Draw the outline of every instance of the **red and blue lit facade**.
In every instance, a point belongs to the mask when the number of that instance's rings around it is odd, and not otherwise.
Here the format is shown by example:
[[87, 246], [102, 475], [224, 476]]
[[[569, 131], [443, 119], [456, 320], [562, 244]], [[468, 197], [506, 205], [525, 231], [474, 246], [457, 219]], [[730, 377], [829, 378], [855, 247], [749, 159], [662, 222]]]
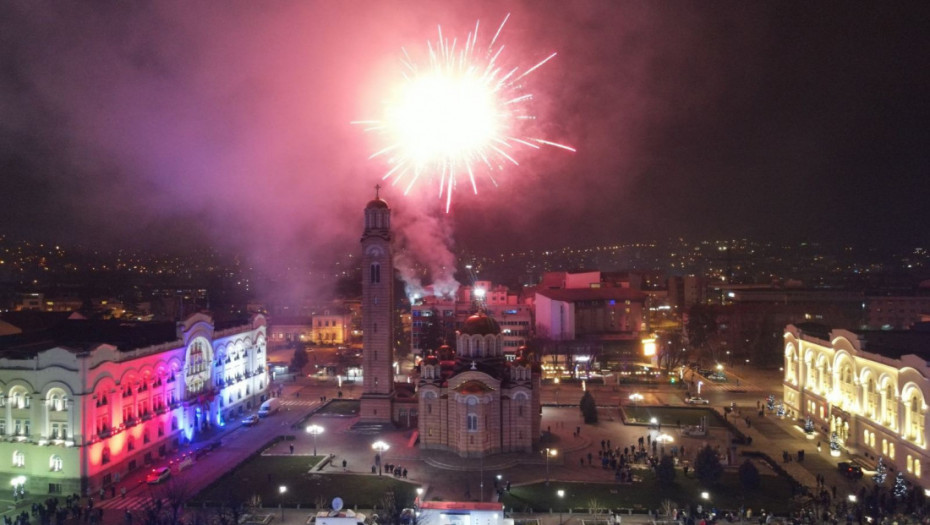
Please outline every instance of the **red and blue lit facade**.
[[[266, 362], [267, 320], [259, 314], [242, 323], [218, 327], [208, 315], [196, 314], [173, 326], [144, 323], [113, 326], [79, 321], [58, 330], [73, 345], [77, 332], [99, 341], [112, 337], [113, 343], [67, 346], [63, 344], [37, 350], [27, 345], [4, 348], [0, 362], [0, 484], [20, 485], [31, 493], [90, 493], [116, 483], [130, 471], [158, 464], [179, 447], [251, 409], [256, 409], [265, 397], [270, 378]], [[125, 341], [142, 341], [137, 349]]]

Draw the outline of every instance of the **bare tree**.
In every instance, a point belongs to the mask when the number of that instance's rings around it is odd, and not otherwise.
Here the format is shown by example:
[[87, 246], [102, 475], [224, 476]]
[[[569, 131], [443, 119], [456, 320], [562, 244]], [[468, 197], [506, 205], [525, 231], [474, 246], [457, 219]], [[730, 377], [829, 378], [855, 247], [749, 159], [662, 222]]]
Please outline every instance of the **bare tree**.
[[660, 508], [664, 516], [671, 517], [677, 508], [677, 504], [669, 499], [664, 499], [660, 504]]

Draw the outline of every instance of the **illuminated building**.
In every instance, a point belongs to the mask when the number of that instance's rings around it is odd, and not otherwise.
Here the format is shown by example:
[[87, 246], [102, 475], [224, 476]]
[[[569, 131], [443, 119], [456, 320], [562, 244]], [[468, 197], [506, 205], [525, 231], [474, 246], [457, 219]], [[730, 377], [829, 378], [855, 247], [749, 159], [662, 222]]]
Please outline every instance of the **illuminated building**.
[[350, 314], [341, 314], [325, 311], [321, 314], [313, 314], [313, 331], [312, 340], [316, 343], [320, 344], [339, 345], [344, 344], [349, 340], [348, 334], [351, 318]]
[[140, 323], [67, 319], [45, 330], [0, 337], [0, 483], [9, 487], [14, 480], [32, 494], [91, 493], [116, 483], [129, 472], [159, 461], [178, 447], [260, 403], [269, 384], [266, 369], [266, 319], [259, 314], [244, 322], [218, 324], [205, 314], [195, 314], [178, 323]]
[[905, 472], [922, 486], [927, 486], [925, 467], [930, 467], [927, 445], [927, 401], [930, 397], [930, 326], [921, 326], [909, 331], [871, 331], [853, 332], [812, 323], [787, 325], [784, 334], [784, 403], [789, 412], [803, 420], [808, 414], [828, 438], [835, 431], [841, 443], [874, 461], [881, 455], [887, 465], [892, 463], [897, 470]]
[[452, 342], [456, 330], [460, 329], [467, 319], [477, 309], [483, 310], [500, 324], [505, 357], [509, 360], [515, 359], [517, 349], [527, 344], [533, 325], [533, 311], [532, 296], [524, 297], [510, 291], [505, 285], [495, 285], [489, 281], [477, 281], [472, 285], [459, 287], [453, 297], [439, 297], [431, 294], [424, 297], [416, 298], [411, 306], [411, 337], [412, 351], [418, 355], [425, 355], [426, 351], [435, 350], [443, 343]]
[[268, 335], [268, 343], [271, 348], [284, 347], [297, 343], [309, 343], [313, 341], [312, 319], [308, 316], [276, 316], [269, 318]]
[[481, 312], [468, 318], [456, 336], [456, 351], [446, 345], [423, 359], [418, 392], [420, 448], [446, 450], [464, 457], [480, 457], [491, 454], [511, 452], [532, 453], [540, 432], [540, 371], [532, 356], [521, 353], [512, 363], [505, 359], [501, 331], [497, 321]]
[[[645, 304], [647, 295], [639, 290], [623, 286], [601, 286], [599, 272], [586, 272], [565, 280], [565, 285], [573, 288], [558, 288], [546, 287], [546, 280], [536, 289], [535, 304], [536, 333], [540, 337], [552, 341], [560, 350], [548, 358], [561, 361], [562, 365], [576, 373], [595, 371], [593, 367], [605, 369], [618, 369], [633, 364], [649, 363], [643, 356], [641, 337], [645, 329]], [[579, 275], [587, 278], [579, 279]]]

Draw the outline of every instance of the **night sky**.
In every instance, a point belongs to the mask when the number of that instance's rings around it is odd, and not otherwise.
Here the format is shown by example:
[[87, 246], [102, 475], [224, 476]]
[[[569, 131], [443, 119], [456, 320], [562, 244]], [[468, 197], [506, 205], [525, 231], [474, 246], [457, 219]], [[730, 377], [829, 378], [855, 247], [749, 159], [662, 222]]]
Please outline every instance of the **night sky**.
[[323, 257], [334, 250], [355, 249], [361, 230], [361, 210], [387, 166], [369, 158], [374, 140], [350, 121], [371, 117], [381, 107], [384, 89], [399, 77], [401, 48], [423, 49], [441, 23], [445, 35], [466, 35], [479, 19], [485, 32], [512, 13], [502, 37], [510, 60], [525, 66], [558, 51], [559, 55], [530, 77], [538, 130], [548, 138], [575, 146], [575, 154], [550, 149], [520, 157], [520, 165], [496, 177], [498, 187], [480, 177], [477, 197], [461, 187], [448, 217], [433, 194], [403, 197], [399, 187], [388, 186], [382, 194], [396, 210], [398, 226], [408, 225], [406, 245], [439, 243], [475, 251], [591, 245], [684, 236], [695, 239], [841, 240], [905, 249], [930, 241], [930, 10], [926, 2], [565, 2], [302, 2], [2, 2], [0, 16], [0, 232], [14, 237], [117, 246], [189, 246], [204, 242], [246, 253], [272, 254], [277, 259]]

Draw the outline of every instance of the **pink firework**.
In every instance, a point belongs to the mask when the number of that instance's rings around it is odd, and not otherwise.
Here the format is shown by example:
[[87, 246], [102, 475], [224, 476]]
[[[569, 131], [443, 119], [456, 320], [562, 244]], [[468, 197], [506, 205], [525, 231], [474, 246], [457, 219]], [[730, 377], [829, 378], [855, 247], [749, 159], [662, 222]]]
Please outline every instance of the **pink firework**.
[[421, 180], [438, 180], [439, 198], [445, 197], [445, 209], [449, 212], [453, 192], [460, 178], [466, 175], [474, 192], [478, 190], [477, 175], [485, 175], [495, 186], [494, 173], [508, 164], [517, 165], [521, 150], [536, 150], [547, 146], [575, 152], [574, 148], [539, 137], [524, 135], [525, 121], [535, 119], [531, 112], [532, 94], [526, 91], [526, 77], [555, 57], [555, 52], [525, 70], [504, 65], [502, 57], [503, 46], [497, 47], [496, 43], [508, 19], [508, 14], [487, 46], [478, 46], [479, 23], [461, 45], [454, 39], [444, 38], [440, 26], [437, 41], [428, 43], [428, 64], [419, 65], [403, 50], [403, 79], [389, 95], [381, 119], [353, 122], [384, 139], [383, 146], [369, 158], [384, 157], [390, 167], [384, 178], [405, 184], [405, 194]]

